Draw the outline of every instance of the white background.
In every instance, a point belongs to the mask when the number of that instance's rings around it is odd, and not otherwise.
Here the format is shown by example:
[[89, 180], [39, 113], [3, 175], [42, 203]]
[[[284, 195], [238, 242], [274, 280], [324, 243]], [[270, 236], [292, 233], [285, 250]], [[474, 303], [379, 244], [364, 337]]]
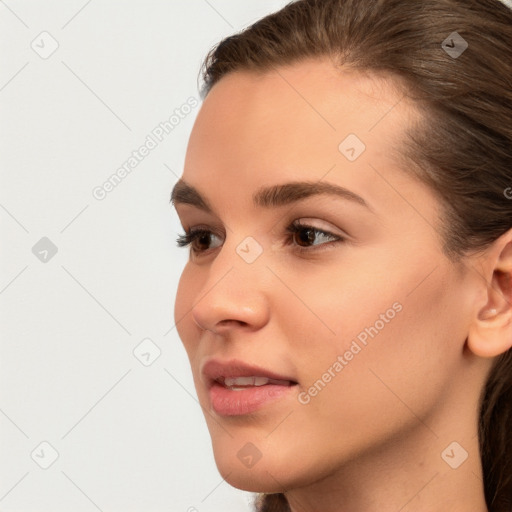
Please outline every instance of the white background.
[[[286, 4], [286, 0], [153, 0], [149, 1], [77, 0], [70, 1], [0, 0], [1, 65], [0, 70], [0, 227], [2, 236], [0, 282], [1, 333], [0, 374], [0, 511], [147, 512], [249, 511], [250, 494], [231, 488], [217, 472], [203, 415], [197, 403], [188, 360], [174, 327], [173, 308], [178, 279], [187, 257], [187, 250], [175, 248], [175, 239], [181, 228], [169, 201], [170, 190], [182, 172], [188, 138], [200, 104], [183, 119], [101, 200], [95, 198], [92, 190], [103, 185], [161, 123], [194, 96], [200, 103], [197, 78], [202, 60], [214, 43]], [[48, 242], [39, 242], [45, 236], [58, 249], [54, 256]]]

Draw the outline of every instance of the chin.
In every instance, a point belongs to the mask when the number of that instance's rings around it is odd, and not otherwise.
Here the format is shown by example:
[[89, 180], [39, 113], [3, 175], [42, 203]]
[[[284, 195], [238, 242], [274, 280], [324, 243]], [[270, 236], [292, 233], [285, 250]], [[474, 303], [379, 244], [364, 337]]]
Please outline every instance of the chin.
[[[231, 443], [213, 443], [214, 455], [217, 468], [222, 477], [232, 486], [244, 491], [262, 493], [277, 493], [306, 485], [311, 482], [311, 473], [304, 462], [300, 466], [297, 460], [292, 460], [283, 453], [274, 449], [271, 455], [261, 455], [257, 461], [258, 453], [254, 447], [245, 445], [241, 448], [234, 449]], [[253, 460], [249, 460], [252, 454]]]
[[258, 493], [275, 493], [284, 492], [285, 489], [289, 489], [289, 479], [281, 475], [276, 476], [272, 473], [267, 471], [263, 468], [242, 469], [239, 467], [233, 467], [233, 465], [223, 465], [217, 462], [217, 467], [221, 475], [227, 483], [236, 488], [244, 491]]

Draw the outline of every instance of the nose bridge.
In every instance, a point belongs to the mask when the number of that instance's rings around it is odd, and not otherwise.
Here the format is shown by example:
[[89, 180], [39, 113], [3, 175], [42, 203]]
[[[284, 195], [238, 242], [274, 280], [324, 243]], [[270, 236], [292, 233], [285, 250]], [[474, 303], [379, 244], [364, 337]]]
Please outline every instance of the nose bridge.
[[237, 237], [234, 233], [228, 235], [224, 244], [210, 266], [209, 285], [216, 287], [216, 283], [225, 285], [227, 291], [240, 296], [246, 295], [257, 294], [259, 288], [264, 287], [269, 272], [266, 266], [266, 257], [261, 236], [259, 241], [253, 236]]
[[207, 275], [193, 308], [192, 313], [195, 321], [202, 329], [218, 330], [220, 324], [225, 324], [227, 320], [245, 324], [260, 325], [264, 322], [268, 314], [267, 303], [268, 279], [269, 271], [265, 264], [265, 260], [263, 256], [263, 247], [252, 237], [247, 237], [237, 244], [225, 244], [210, 265]]

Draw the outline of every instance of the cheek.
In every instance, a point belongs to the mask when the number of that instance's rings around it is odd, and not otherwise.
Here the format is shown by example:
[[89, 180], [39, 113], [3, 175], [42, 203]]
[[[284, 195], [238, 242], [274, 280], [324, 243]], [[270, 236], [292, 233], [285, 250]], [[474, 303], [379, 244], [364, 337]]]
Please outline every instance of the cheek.
[[[369, 271], [339, 272], [330, 272], [331, 279], [302, 280], [297, 293], [309, 307], [310, 313], [295, 303], [287, 305], [288, 318], [295, 320], [287, 325], [294, 334], [290, 349], [299, 363], [302, 391], [311, 399], [309, 408], [316, 410], [314, 417], [326, 419], [339, 409], [331, 407], [337, 403], [359, 410], [381, 410], [386, 397], [393, 403], [400, 401], [393, 392], [427, 410], [453, 375], [466, 335], [465, 326], [454, 305], [459, 303], [461, 283], [454, 283], [449, 268], [438, 258], [438, 269], [428, 276], [435, 264], [383, 265], [394, 270], [385, 276]], [[418, 404], [419, 397], [424, 397], [424, 402]]]
[[[382, 338], [399, 319], [403, 315], [405, 294], [399, 292], [400, 287], [396, 285], [398, 278], [369, 272], [364, 264], [346, 258], [342, 267], [338, 264], [303, 272], [293, 269], [281, 272], [283, 282], [292, 283], [296, 298], [284, 293], [277, 304], [272, 305], [280, 323], [284, 323], [283, 331], [293, 333], [289, 346], [293, 355], [298, 350], [301, 354], [298, 359], [306, 358], [307, 364], [301, 365], [308, 377], [317, 376], [320, 371], [352, 348], [352, 352], [346, 355], [351, 359], [355, 352], [360, 353], [374, 341]], [[352, 344], [356, 340], [360, 348]]]
[[193, 276], [189, 269], [189, 264], [187, 264], [181, 275], [178, 285], [175, 299], [174, 310], [174, 320], [178, 334], [190, 358], [197, 348], [195, 344], [194, 340], [198, 338], [197, 333], [198, 326], [192, 321], [191, 311], [197, 296], [196, 291], [197, 285]]
[[[346, 300], [339, 298], [335, 306], [325, 296], [315, 295], [316, 300], [310, 303], [311, 309], [329, 313], [321, 318], [337, 332], [333, 337], [314, 316], [310, 315], [294, 328], [298, 336], [290, 346], [299, 364], [304, 402], [295, 404], [293, 413], [287, 421], [288, 429], [274, 432], [269, 438], [258, 439], [259, 443], [270, 443], [266, 450], [270, 471], [282, 466], [269, 455], [277, 450], [281, 460], [293, 460], [297, 445], [308, 447], [307, 453], [300, 452], [309, 474], [315, 471], [327, 474], [343, 460], [348, 460], [397, 436], [418, 428], [428, 436], [432, 434], [422, 423], [429, 425], [440, 405], [458, 364], [460, 341], [464, 339], [464, 330], [448, 308], [453, 296], [445, 284], [449, 278], [440, 274], [411, 293], [407, 286], [391, 287], [386, 295], [373, 292], [372, 307], [361, 308], [359, 300], [366, 295], [364, 288]], [[379, 316], [387, 313], [388, 323]]]
[[[353, 298], [353, 303], [344, 300], [345, 311], [338, 313], [338, 323], [334, 324], [338, 334], [335, 344], [337, 354], [343, 357], [342, 370], [322, 398], [323, 404], [318, 404], [320, 414], [329, 414], [329, 403], [337, 402], [343, 404], [346, 416], [349, 409], [355, 414], [364, 409], [372, 417], [390, 407], [397, 412], [401, 409], [400, 401], [413, 406], [418, 414], [427, 414], [432, 410], [456, 371], [466, 334], [463, 322], [458, 319], [453, 307], [458, 292], [453, 291], [447, 284], [450, 278], [439, 269], [439, 275], [432, 276], [414, 289], [417, 279], [404, 279], [401, 286], [391, 286], [388, 290], [374, 291], [371, 307], [359, 308], [366, 294], [362, 289]], [[329, 349], [330, 362], [322, 357], [321, 364], [314, 362], [314, 371], [310, 376], [310, 381], [321, 378], [336, 360]]]

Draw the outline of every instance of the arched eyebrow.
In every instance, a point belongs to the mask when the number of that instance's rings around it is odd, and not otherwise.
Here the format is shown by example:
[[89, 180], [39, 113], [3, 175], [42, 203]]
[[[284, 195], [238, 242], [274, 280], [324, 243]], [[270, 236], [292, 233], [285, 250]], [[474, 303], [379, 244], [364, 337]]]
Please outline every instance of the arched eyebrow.
[[[375, 213], [373, 209], [362, 197], [351, 191], [343, 187], [327, 182], [320, 182], [296, 181], [292, 182], [262, 187], [253, 195], [253, 203], [256, 207], [265, 208], [276, 208], [294, 203], [312, 196], [321, 195], [333, 195], [358, 204]], [[185, 181], [180, 179], [175, 185], [172, 191], [170, 200], [173, 205], [182, 204], [186, 204], [194, 206], [208, 213], [214, 214], [213, 209], [207, 200], [200, 193], [197, 189]]]

